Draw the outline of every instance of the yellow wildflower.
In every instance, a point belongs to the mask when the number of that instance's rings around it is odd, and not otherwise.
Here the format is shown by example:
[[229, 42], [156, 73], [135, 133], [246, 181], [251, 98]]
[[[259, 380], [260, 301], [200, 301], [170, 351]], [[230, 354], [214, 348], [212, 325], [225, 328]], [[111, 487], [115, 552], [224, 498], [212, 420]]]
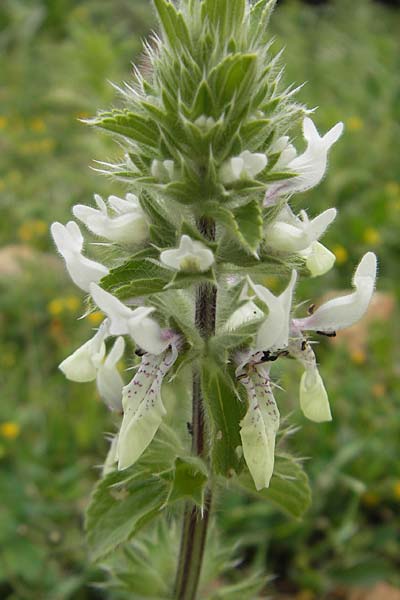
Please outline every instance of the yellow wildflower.
[[58, 316], [63, 312], [64, 308], [64, 303], [63, 299], [60, 299], [56, 298], [49, 302], [49, 303], [47, 307], [50, 314], [50, 315], [54, 316]]
[[370, 245], [376, 245], [380, 243], [381, 239], [380, 233], [375, 228], [369, 227], [364, 231], [363, 236], [363, 238], [364, 242]]
[[393, 491], [394, 495], [397, 500], [400, 500], [400, 480], [396, 481], [393, 487]]
[[30, 124], [31, 130], [36, 132], [38, 133], [42, 132], [46, 130], [46, 125], [43, 119], [39, 118], [40, 117], [36, 117], [31, 120]]
[[350, 356], [353, 363], [357, 365], [361, 365], [365, 363], [366, 361], [366, 355], [364, 351], [360, 349], [358, 350], [354, 350], [351, 354]]
[[75, 296], [70, 296], [66, 297], [64, 302], [65, 306], [68, 310], [72, 312], [76, 312], [79, 308], [81, 303], [80, 302], [79, 298]]
[[386, 392], [386, 388], [384, 384], [382, 383], [375, 383], [372, 388], [372, 394], [377, 398], [381, 398], [385, 396]]
[[2, 116], [0, 116], [0, 129], [5, 129], [6, 125], [7, 127], [8, 119], [6, 117]]
[[92, 325], [96, 325], [95, 326], [100, 324], [104, 318], [104, 314], [100, 311], [96, 311], [94, 312], [93, 312], [88, 315], [88, 319]]
[[32, 239], [40, 237], [47, 233], [47, 225], [44, 221], [36, 219], [32, 219], [27, 221], [20, 226], [18, 230], [18, 236], [22, 241], [27, 242], [32, 240]]
[[1, 424], [0, 425], [0, 433], [2, 437], [8, 439], [12, 440], [18, 437], [20, 433], [20, 427], [17, 423], [9, 421], [10, 422], [5, 422]]
[[336, 245], [333, 249], [333, 253], [335, 254], [336, 258], [338, 264], [344, 264], [348, 259], [348, 252], [344, 246], [340, 245]]
[[55, 147], [55, 140], [51, 138], [44, 138], [37, 143], [38, 147], [38, 151], [40, 151], [44, 153], [49, 153], [53, 151]]
[[362, 499], [363, 504], [371, 508], [376, 506], [379, 504], [380, 500], [379, 496], [375, 492], [369, 491], [367, 491], [367, 492], [363, 494]]
[[399, 183], [395, 181], [389, 181], [385, 186], [385, 192], [390, 196], [400, 196], [400, 183]]
[[354, 132], [359, 131], [364, 128], [364, 124], [363, 120], [359, 117], [358, 116], [354, 116], [347, 119], [346, 125], [349, 131]]
[[296, 600], [314, 600], [315, 596], [315, 593], [311, 590], [310, 590], [304, 589], [306, 590], [302, 590], [298, 593], [295, 595]]

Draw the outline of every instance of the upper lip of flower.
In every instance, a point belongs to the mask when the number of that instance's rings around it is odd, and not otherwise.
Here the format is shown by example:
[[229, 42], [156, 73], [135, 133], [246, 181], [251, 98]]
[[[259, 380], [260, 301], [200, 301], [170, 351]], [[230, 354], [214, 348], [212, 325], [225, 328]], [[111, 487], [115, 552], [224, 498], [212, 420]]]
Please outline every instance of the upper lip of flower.
[[84, 239], [78, 226], [74, 221], [69, 221], [66, 226], [56, 222], [51, 225], [51, 232], [58, 250], [65, 260], [67, 269], [72, 279], [76, 285], [88, 293], [91, 282], [97, 282], [103, 277], [109, 273], [108, 268], [99, 263], [89, 259], [82, 255]]

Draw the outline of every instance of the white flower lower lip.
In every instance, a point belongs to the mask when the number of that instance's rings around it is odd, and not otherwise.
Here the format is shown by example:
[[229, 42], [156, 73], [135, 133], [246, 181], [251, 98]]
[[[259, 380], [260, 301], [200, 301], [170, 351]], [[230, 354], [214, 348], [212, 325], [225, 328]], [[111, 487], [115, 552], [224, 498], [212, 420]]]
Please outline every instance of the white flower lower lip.
[[209, 270], [214, 263], [214, 257], [213, 252], [209, 249], [201, 242], [192, 240], [188, 235], [182, 235], [179, 247], [177, 248], [163, 251], [160, 255], [160, 261], [167, 266], [173, 269], [177, 270], [197, 272], [204, 272]]
[[331, 333], [350, 326], [359, 320], [365, 313], [370, 303], [374, 291], [377, 271], [377, 260], [374, 253], [368, 252], [362, 259], [357, 268], [353, 278], [353, 284], [356, 290], [351, 294], [330, 300], [317, 309], [313, 314], [305, 318], [299, 319], [294, 319], [294, 325], [301, 330], [307, 330], [320, 331], [326, 333]]
[[159, 427], [166, 412], [161, 395], [161, 389], [164, 378], [173, 365], [177, 358], [178, 354], [176, 346], [172, 344], [170, 349], [158, 356], [147, 354], [143, 356], [140, 368], [130, 384], [123, 389], [123, 403], [124, 415], [118, 438], [116, 453], [119, 470], [126, 469], [136, 462], [151, 442]]

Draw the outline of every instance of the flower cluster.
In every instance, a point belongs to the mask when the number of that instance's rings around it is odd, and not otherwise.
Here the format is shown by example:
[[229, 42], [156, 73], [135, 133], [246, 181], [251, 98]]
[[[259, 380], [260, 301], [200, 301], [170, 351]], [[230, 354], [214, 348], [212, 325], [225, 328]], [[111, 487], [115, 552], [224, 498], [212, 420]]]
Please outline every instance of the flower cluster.
[[[293, 193], [302, 193], [318, 185], [325, 175], [330, 150], [344, 132], [340, 122], [321, 136], [310, 116], [311, 112], [291, 100], [297, 90], [281, 89], [277, 57], [271, 57], [265, 25], [275, 2], [204, 0], [200, 2], [156, 0], [155, 5], [164, 37], [147, 46], [149, 74], [135, 70], [135, 82], [120, 89], [126, 107], [98, 114], [90, 123], [117, 135], [125, 155], [119, 164], [100, 163], [100, 170], [112, 174], [131, 186], [125, 198], [95, 196], [95, 206], [76, 205], [72, 215], [106, 246], [114, 246], [113, 263], [108, 267], [84, 255], [84, 238], [76, 221], [52, 224], [52, 235], [73, 282], [90, 296], [88, 303], [106, 315], [93, 337], [59, 365], [69, 380], [95, 381], [100, 395], [111, 410], [124, 414], [108, 460], [123, 470], [137, 461], [157, 433], [168, 407], [162, 392], [166, 384], [184, 374], [194, 375], [207, 425], [202, 433], [210, 438], [199, 445], [217, 474], [229, 477], [247, 464], [257, 490], [268, 486], [274, 471], [275, 438], [279, 428], [279, 410], [273, 394], [272, 368], [275, 361], [288, 356], [298, 360], [303, 369], [299, 393], [301, 409], [306, 417], [317, 422], [332, 419], [328, 398], [308, 333], [332, 335], [339, 329], [350, 326], [363, 316], [374, 292], [377, 264], [375, 255], [369, 252], [361, 259], [353, 277], [354, 292], [329, 301], [306, 316], [295, 315], [294, 295], [299, 278], [321, 276], [334, 266], [335, 256], [320, 240], [338, 214], [334, 207], [314, 216], [303, 210], [296, 214], [290, 204]], [[125, 384], [119, 365], [126, 348], [133, 344], [142, 360], [132, 381]], [[273, 273], [285, 280], [286, 288], [278, 297], [265, 286], [265, 277]], [[290, 128], [301, 123], [306, 146], [304, 153], [296, 152]]]

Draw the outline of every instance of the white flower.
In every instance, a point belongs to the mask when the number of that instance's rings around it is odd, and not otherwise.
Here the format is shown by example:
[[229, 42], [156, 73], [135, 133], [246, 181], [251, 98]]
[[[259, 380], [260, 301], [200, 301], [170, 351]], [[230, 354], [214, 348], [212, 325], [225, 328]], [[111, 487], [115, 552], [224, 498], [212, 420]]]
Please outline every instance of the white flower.
[[[250, 363], [243, 371], [240, 381], [247, 391], [248, 401], [248, 410], [240, 424], [241, 428], [240, 433], [242, 442], [243, 454], [257, 490], [268, 487], [274, 470], [275, 441], [277, 432], [279, 428], [280, 415], [272, 392], [268, 369], [264, 366]], [[256, 355], [252, 358], [256, 361]]]
[[107, 292], [94, 283], [90, 287], [91, 294], [98, 307], [110, 318], [110, 335], [122, 335], [129, 334], [138, 346], [146, 352], [157, 355], [163, 352], [170, 344], [170, 339], [165, 335], [156, 321], [148, 316], [156, 309], [149, 307], [139, 307], [134, 310], [132, 310], [111, 294]]
[[297, 155], [296, 149], [294, 147], [289, 141], [289, 136], [282, 136], [272, 145], [271, 150], [271, 154], [279, 153], [280, 155], [277, 161], [274, 166], [274, 170], [277, 171], [286, 167]]
[[294, 331], [289, 344], [289, 353], [300, 362], [305, 369], [300, 382], [300, 406], [304, 415], [309, 419], [316, 422], [330, 421], [332, 417], [330, 409], [328, 396], [322, 379], [319, 373], [315, 355], [310, 344], [304, 338], [299, 332]]
[[213, 252], [202, 243], [198, 241], [194, 241], [187, 235], [183, 235], [180, 240], [180, 244], [178, 248], [164, 251], [160, 254], [160, 259], [162, 263], [171, 268], [178, 270], [193, 272], [204, 272], [208, 270], [214, 262], [214, 257]]
[[268, 165], [268, 160], [265, 154], [257, 153], [252, 153], [248, 151], [244, 151], [238, 156], [228, 160], [220, 167], [220, 176], [222, 184], [229, 184], [241, 180], [253, 179]]
[[296, 319], [292, 322], [300, 330], [311, 330], [324, 332], [329, 334], [352, 325], [360, 319], [364, 315], [368, 308], [374, 291], [377, 271], [377, 260], [374, 253], [369, 252], [364, 255], [355, 272], [353, 279], [353, 284], [355, 291], [351, 294], [330, 300], [322, 305], [311, 315], [305, 318], [300, 319]]
[[168, 182], [173, 180], [175, 176], [175, 166], [174, 161], [170, 160], [158, 161], [160, 160], [153, 160], [151, 168], [151, 173], [153, 177], [163, 182]]
[[306, 117], [303, 122], [303, 131], [304, 137], [308, 144], [304, 153], [292, 159], [284, 166], [281, 161], [280, 167], [285, 166], [287, 170], [291, 171], [297, 175], [292, 178], [278, 182], [269, 187], [266, 196], [266, 203], [271, 204], [278, 197], [283, 194], [299, 192], [303, 192], [318, 185], [323, 178], [327, 167], [328, 155], [330, 149], [342, 134], [344, 126], [341, 122], [336, 124], [331, 130], [322, 137], [319, 134], [313, 122], [310, 118]]
[[107, 357], [106, 352], [105, 340], [109, 335], [108, 321], [103, 322], [95, 336], [79, 348], [59, 365], [60, 369], [69, 380], [76, 382], [90, 382], [96, 380], [98, 390], [101, 397], [112, 410], [120, 410], [121, 404], [123, 381], [116, 367], [124, 352], [125, 344], [122, 337], [117, 338], [112, 348]]
[[335, 208], [328, 209], [313, 219], [309, 219], [305, 211], [301, 211], [299, 217], [295, 216], [290, 208], [287, 204], [280, 212], [276, 220], [266, 228], [266, 242], [275, 250], [282, 252], [299, 252], [307, 249], [324, 234], [326, 230], [336, 217], [337, 213]]
[[[91, 232], [114, 242], [125, 243], [139, 244], [148, 238], [148, 224], [144, 213], [136, 196], [132, 194], [128, 193], [125, 200], [115, 196], [110, 196], [106, 204], [100, 196], [96, 194], [95, 199], [98, 208], [97, 209], [83, 205], [77, 205], [73, 207], [73, 213], [75, 217], [82, 221]], [[109, 209], [115, 214], [110, 216]]]
[[336, 257], [331, 251], [322, 244], [316, 241], [310, 245], [310, 247], [298, 253], [304, 260], [305, 258], [306, 266], [310, 272], [312, 277], [322, 276], [330, 270], [335, 263]]
[[139, 369], [132, 381], [123, 389], [123, 402], [124, 415], [117, 441], [116, 455], [118, 462], [118, 469], [126, 469], [136, 462], [151, 442], [159, 427], [166, 412], [162, 401], [161, 390], [163, 379], [173, 365], [177, 358], [178, 354], [176, 346], [172, 344], [170, 348], [161, 355], [156, 356], [149, 354], [144, 355]]
[[258, 330], [256, 338], [255, 351], [279, 350], [287, 347], [289, 334], [290, 316], [293, 294], [297, 279], [297, 275], [296, 271], [292, 271], [291, 279], [285, 291], [278, 297], [272, 294], [268, 289], [261, 285], [255, 284], [249, 278], [249, 283], [256, 295], [268, 308], [268, 315]]
[[124, 384], [123, 380], [117, 368], [117, 364], [121, 359], [124, 353], [125, 347], [125, 342], [123, 337], [118, 337], [108, 355], [98, 369], [96, 380], [97, 388], [101, 397], [103, 398], [111, 410], [121, 411], [122, 403], [122, 391]]
[[310, 345], [302, 335], [302, 331], [316, 331], [331, 334], [338, 330], [352, 325], [362, 317], [368, 308], [375, 286], [377, 263], [376, 256], [370, 251], [362, 258], [353, 278], [353, 284], [356, 289], [353, 293], [327, 302], [311, 315], [302, 319], [292, 319], [292, 334], [289, 345], [289, 353], [295, 358], [300, 361], [305, 370], [302, 377], [300, 387], [300, 405], [306, 417], [317, 422], [332, 420], [327, 393], [321, 377], [318, 371], [315, 355]]
[[215, 124], [216, 123], [214, 118], [212, 117], [207, 117], [204, 115], [202, 115], [196, 119], [195, 124], [198, 127], [203, 130], [207, 132], [213, 128]]
[[82, 235], [78, 226], [74, 221], [69, 221], [66, 226], [56, 222], [51, 225], [51, 232], [58, 250], [66, 262], [66, 267], [71, 278], [76, 285], [87, 293], [91, 282], [97, 282], [110, 272], [105, 266], [104, 266], [83, 256], [82, 253], [84, 240]]

